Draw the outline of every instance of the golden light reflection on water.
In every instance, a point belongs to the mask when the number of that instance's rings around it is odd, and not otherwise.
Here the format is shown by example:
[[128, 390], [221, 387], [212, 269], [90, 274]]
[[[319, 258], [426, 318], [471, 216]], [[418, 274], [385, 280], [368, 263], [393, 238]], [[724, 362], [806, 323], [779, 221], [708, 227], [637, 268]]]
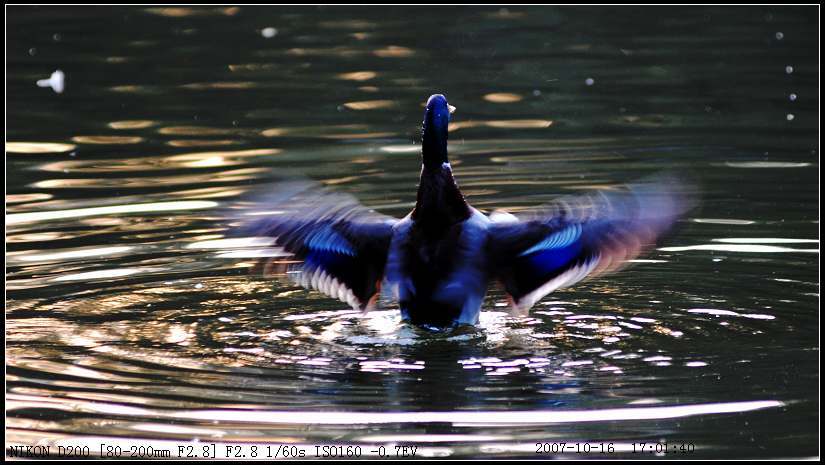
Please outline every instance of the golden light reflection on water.
[[502, 93], [491, 93], [483, 95], [483, 99], [489, 102], [494, 103], [514, 103], [523, 100], [523, 96], [513, 93]]
[[232, 248], [255, 247], [268, 246], [274, 244], [274, 239], [270, 238], [256, 237], [247, 237], [245, 238], [230, 238], [226, 239], [198, 240], [188, 244], [184, 247], [191, 249], [225, 249]]
[[326, 185], [336, 185], [350, 183], [358, 180], [363, 179], [364, 175], [359, 175], [355, 176], [348, 176], [339, 178], [329, 179], [324, 180], [322, 183]]
[[484, 127], [510, 129], [542, 129], [550, 127], [555, 123], [551, 120], [531, 119], [516, 119], [512, 120], [491, 120], [485, 121], [481, 120], [459, 121], [449, 123], [448, 131], [453, 132], [465, 128]]
[[196, 16], [212, 16], [216, 15], [231, 16], [237, 15], [242, 10], [238, 7], [209, 8], [201, 7], [164, 7], [162, 8], [147, 8], [143, 11], [153, 14], [167, 17], [178, 18]]
[[147, 274], [158, 273], [166, 270], [165, 268], [157, 267], [135, 267], [131, 268], [127, 268], [107, 269], [87, 272], [68, 274], [53, 278], [50, 280], [56, 282], [71, 281], [99, 280], [98, 279], [106, 280], [142, 274]]
[[337, 75], [338, 79], [357, 81], [365, 81], [373, 79], [377, 77], [377, 73], [373, 71], [360, 71], [356, 72], [342, 73]]
[[199, 167], [205, 164], [211, 167], [216, 166], [213, 162], [217, 159], [228, 161], [227, 159], [274, 155], [281, 153], [281, 149], [271, 148], [265, 149], [254, 149], [230, 151], [219, 151], [197, 152], [168, 156], [163, 159], [169, 162], [178, 163], [184, 167]]
[[233, 128], [211, 127], [199, 126], [169, 126], [158, 129], [158, 133], [165, 135], [188, 136], [223, 136], [237, 134], [239, 131]]
[[242, 64], [232, 64], [228, 65], [228, 69], [233, 72], [248, 71], [259, 71], [264, 70], [275, 69], [278, 67], [273, 63], [244, 63]]
[[181, 199], [198, 199], [221, 198], [228, 198], [237, 197], [247, 192], [247, 188], [229, 187], [206, 187], [208, 188], [191, 189], [180, 191], [174, 191], [169, 193], [169, 197]]
[[265, 149], [254, 149], [223, 151], [192, 152], [174, 155], [162, 156], [149, 156], [136, 158], [109, 160], [68, 160], [43, 164], [38, 167], [39, 170], [51, 172], [95, 173], [142, 172], [142, 171], [163, 170], [173, 168], [204, 168], [227, 167], [241, 165], [245, 163], [242, 159], [263, 156], [277, 155], [281, 153], [281, 149], [271, 148]]
[[404, 58], [409, 57], [415, 54], [415, 52], [413, 49], [406, 47], [394, 45], [390, 45], [373, 51], [373, 55], [383, 58]]
[[420, 145], [411, 145], [398, 145], [384, 146], [380, 147], [381, 151], [389, 153], [413, 153], [422, 151]]
[[52, 194], [40, 193], [31, 193], [29, 194], [6, 194], [6, 203], [9, 204], [26, 203], [50, 199], [54, 196]]
[[320, 137], [325, 139], [348, 140], [362, 139], [385, 138], [390, 138], [398, 134], [394, 132], [368, 132], [366, 133], [342, 134], [327, 134]]
[[[53, 179], [36, 182], [31, 187], [53, 189], [80, 188], [90, 188], [95, 189], [99, 188], [126, 187], [132, 188], [165, 185], [169, 186], [178, 185], [202, 184], [244, 181], [254, 179], [259, 175], [268, 171], [264, 168], [245, 168], [241, 169], [222, 171], [218, 173], [214, 173], [190, 175], [182, 175], [159, 178], [141, 177], [108, 179], [104, 180], [98, 179], [82, 179], [78, 178], [64, 179]], [[215, 157], [192, 162], [192, 167], [223, 167], [232, 164], [219, 157]]]
[[316, 48], [310, 48], [298, 47], [287, 49], [286, 54], [294, 56], [300, 56], [343, 57], [354, 57], [365, 54], [363, 51], [343, 46], [336, 46], [338, 47]]
[[5, 148], [6, 152], [15, 153], [27, 153], [31, 154], [52, 153], [56, 153], [67, 152], [76, 149], [77, 146], [73, 144], [40, 142], [6, 142]]
[[[388, 131], [372, 131], [370, 126], [365, 124], [344, 124], [340, 125], [331, 125], [321, 128], [314, 126], [307, 126], [284, 128], [271, 128], [263, 130], [260, 134], [265, 137], [280, 137], [284, 136], [299, 137], [313, 137], [325, 139], [352, 139], [367, 138], [390, 137], [398, 134], [397, 133]], [[364, 102], [351, 102], [355, 106], [351, 109], [372, 109], [373, 104], [378, 108], [382, 107], [384, 101], [366, 101]], [[396, 106], [390, 101], [389, 107]]]
[[267, 137], [279, 137], [284, 135], [288, 133], [288, 130], [284, 128], [268, 128], [270, 129], [263, 130], [261, 133], [262, 136]]
[[[77, 260], [97, 257], [114, 256], [121, 255], [135, 248], [131, 246], [110, 246], [108, 247], [101, 247], [81, 248], [62, 251], [52, 251], [48, 252], [42, 251], [36, 251], [14, 252], [6, 254], [10, 262], [60, 261], [67, 260]], [[42, 252], [40, 253], [31, 253], [33, 252]]]
[[143, 85], [119, 85], [110, 87], [109, 90], [119, 93], [140, 94], [154, 94], [160, 92], [159, 88], [151, 86]]
[[159, 123], [151, 120], [124, 120], [122, 121], [113, 121], [107, 124], [110, 128], [118, 130], [122, 130], [141, 129], [151, 127]]
[[509, 129], [520, 128], [545, 128], [550, 127], [554, 122], [550, 120], [494, 120], [485, 122], [487, 126], [495, 128], [505, 128]]
[[211, 201], [175, 201], [171, 202], [164, 202], [97, 207], [51, 211], [22, 213], [6, 215], [6, 225], [54, 220], [61, 219], [103, 215], [158, 212], [203, 209], [216, 207], [218, 203]]
[[46, 232], [42, 233], [35, 233], [13, 234], [7, 234], [6, 241], [10, 243], [21, 242], [42, 242], [58, 240], [63, 238], [72, 237], [72, 236], [66, 233], [56, 232]]
[[242, 142], [237, 140], [223, 139], [181, 139], [179, 140], [171, 140], [166, 142], [166, 144], [175, 147], [204, 147], [219, 146], [236, 145]]
[[145, 140], [141, 137], [137, 136], [105, 136], [102, 135], [98, 136], [78, 136], [72, 137], [72, 141], [77, 143], [84, 144], [115, 145], [137, 144]]
[[354, 110], [368, 110], [385, 109], [395, 107], [397, 104], [397, 102], [390, 100], [370, 100], [366, 101], [362, 101], [348, 102], [343, 104], [344, 107]]

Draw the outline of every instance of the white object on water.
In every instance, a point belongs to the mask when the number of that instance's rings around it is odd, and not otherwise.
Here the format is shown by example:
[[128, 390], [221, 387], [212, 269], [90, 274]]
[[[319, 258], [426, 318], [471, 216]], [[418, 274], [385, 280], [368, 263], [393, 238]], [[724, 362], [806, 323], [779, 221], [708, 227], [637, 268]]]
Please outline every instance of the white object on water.
[[45, 88], [50, 87], [57, 93], [62, 93], [64, 89], [65, 85], [65, 74], [60, 70], [55, 70], [48, 79], [42, 79], [37, 81], [37, 86]]
[[267, 27], [263, 29], [262, 29], [261, 33], [264, 38], [271, 38], [276, 36], [278, 32], [276, 28], [272, 27]]
[[785, 67], [785, 70], [786, 74], [792, 74], [794, 70], [793, 66], [788, 65], [788, 66]]
[[592, 86], [594, 83], [595, 82], [593, 78], [588, 78], [585, 80], [585, 84], [588, 86]]
[[786, 119], [789, 121], [791, 121], [796, 117], [792, 114], [787, 114]]
[[797, 94], [793, 93], [792, 92], [789, 96], [789, 100], [791, 101], [795, 101], [797, 98]]

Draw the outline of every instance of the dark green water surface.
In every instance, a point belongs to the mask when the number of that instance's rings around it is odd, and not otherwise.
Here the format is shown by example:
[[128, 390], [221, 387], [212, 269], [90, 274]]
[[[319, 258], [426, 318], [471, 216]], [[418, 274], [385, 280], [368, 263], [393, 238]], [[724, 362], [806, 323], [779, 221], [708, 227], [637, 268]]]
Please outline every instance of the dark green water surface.
[[[8, 7], [6, 29], [6, 444], [86, 445], [99, 456], [99, 444], [143, 445], [176, 453], [180, 444], [346, 444], [362, 446], [364, 458], [377, 446], [416, 445], [416, 457], [720, 458], [817, 456], [819, 414], [818, 7], [639, 8], [165, 7], [144, 8]], [[628, 270], [555, 292], [538, 303], [527, 318], [510, 317], [502, 291], [490, 289], [477, 330], [437, 335], [403, 324], [395, 306], [362, 315], [323, 295], [249, 272], [255, 260], [222, 240], [229, 231], [222, 212], [253, 191], [291, 176], [305, 176], [352, 195], [383, 213], [403, 217], [414, 203], [419, 166], [418, 139], [423, 101], [439, 91], [458, 108], [450, 134], [451, 164], [470, 203], [483, 210], [525, 208], [564, 194], [614, 186], [665, 170], [691, 172], [701, 188], [702, 202], [661, 245]], [[63, 93], [35, 84], [59, 68], [66, 75]], [[667, 455], [650, 450], [657, 443], [667, 443]], [[551, 449], [562, 442], [577, 449]]]

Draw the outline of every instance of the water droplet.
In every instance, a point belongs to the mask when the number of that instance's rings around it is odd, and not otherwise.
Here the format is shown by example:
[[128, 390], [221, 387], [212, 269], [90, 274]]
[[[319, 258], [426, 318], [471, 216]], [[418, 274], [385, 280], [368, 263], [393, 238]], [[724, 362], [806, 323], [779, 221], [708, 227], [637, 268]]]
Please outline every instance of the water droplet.
[[793, 93], [792, 92], [789, 96], [789, 100], [791, 101], [795, 101], [797, 98], [797, 94]]
[[37, 49], [33, 47], [29, 49], [28, 52], [29, 55], [32, 56], [36, 55], [37, 51]]
[[585, 80], [585, 84], [588, 86], [592, 86], [595, 82], [596, 81], [592, 78], [588, 78]]
[[794, 70], [793, 66], [788, 65], [788, 66], [785, 67], [785, 70], [786, 74], [792, 74]]
[[535, 96], [539, 96], [541, 95], [541, 91], [537, 89], [533, 90], [532, 94]]
[[784, 34], [781, 32], [777, 32], [775, 35], [775, 36], [777, 40], [782, 40], [784, 38]]
[[48, 79], [42, 79], [37, 81], [36, 86], [46, 88], [50, 87], [57, 93], [62, 93], [65, 87], [65, 74], [61, 70], [57, 70], [52, 73]]
[[788, 121], [791, 121], [796, 117], [792, 114], [787, 114], [786, 118], [787, 118]]
[[56, 34], [53, 34], [52, 39], [56, 42], [58, 42], [62, 40], [62, 38], [61, 34], [57, 33], [54, 33]]
[[277, 28], [271, 27], [267, 27], [263, 29], [262, 28], [261, 35], [265, 38], [271, 38], [276, 36], [278, 32]]

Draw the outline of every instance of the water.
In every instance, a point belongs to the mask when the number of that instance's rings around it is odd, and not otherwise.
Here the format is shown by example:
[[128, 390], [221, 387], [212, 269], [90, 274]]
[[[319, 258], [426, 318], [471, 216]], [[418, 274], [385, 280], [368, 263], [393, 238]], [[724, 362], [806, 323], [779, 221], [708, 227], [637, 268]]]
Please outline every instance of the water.
[[[197, 437], [199, 444], [348, 444], [395, 454], [394, 444], [417, 446], [416, 457], [655, 457], [652, 445], [666, 441], [670, 458], [796, 457], [818, 455], [819, 384], [818, 57], [816, 8], [265, 8], [243, 7], [114, 8], [10, 7], [7, 27], [6, 366], [7, 444], [86, 445], [95, 456], [103, 443], [174, 451]], [[419, 165], [417, 141], [423, 101], [441, 91], [458, 107], [449, 145], [454, 169], [468, 199], [478, 208], [518, 210], [567, 193], [628, 182], [665, 169], [692, 172], [702, 186], [703, 204], [680, 223], [678, 231], [631, 269], [548, 295], [526, 319], [508, 316], [501, 291], [491, 288], [478, 329], [438, 335], [405, 325], [393, 307], [361, 316], [331, 299], [249, 272], [255, 261], [220, 241], [228, 232], [225, 212], [249, 192], [291, 176], [307, 176], [350, 194], [381, 212], [401, 217], [413, 205]], [[36, 85], [58, 69], [66, 73], [63, 93]], [[592, 454], [579, 455], [587, 441]]]

